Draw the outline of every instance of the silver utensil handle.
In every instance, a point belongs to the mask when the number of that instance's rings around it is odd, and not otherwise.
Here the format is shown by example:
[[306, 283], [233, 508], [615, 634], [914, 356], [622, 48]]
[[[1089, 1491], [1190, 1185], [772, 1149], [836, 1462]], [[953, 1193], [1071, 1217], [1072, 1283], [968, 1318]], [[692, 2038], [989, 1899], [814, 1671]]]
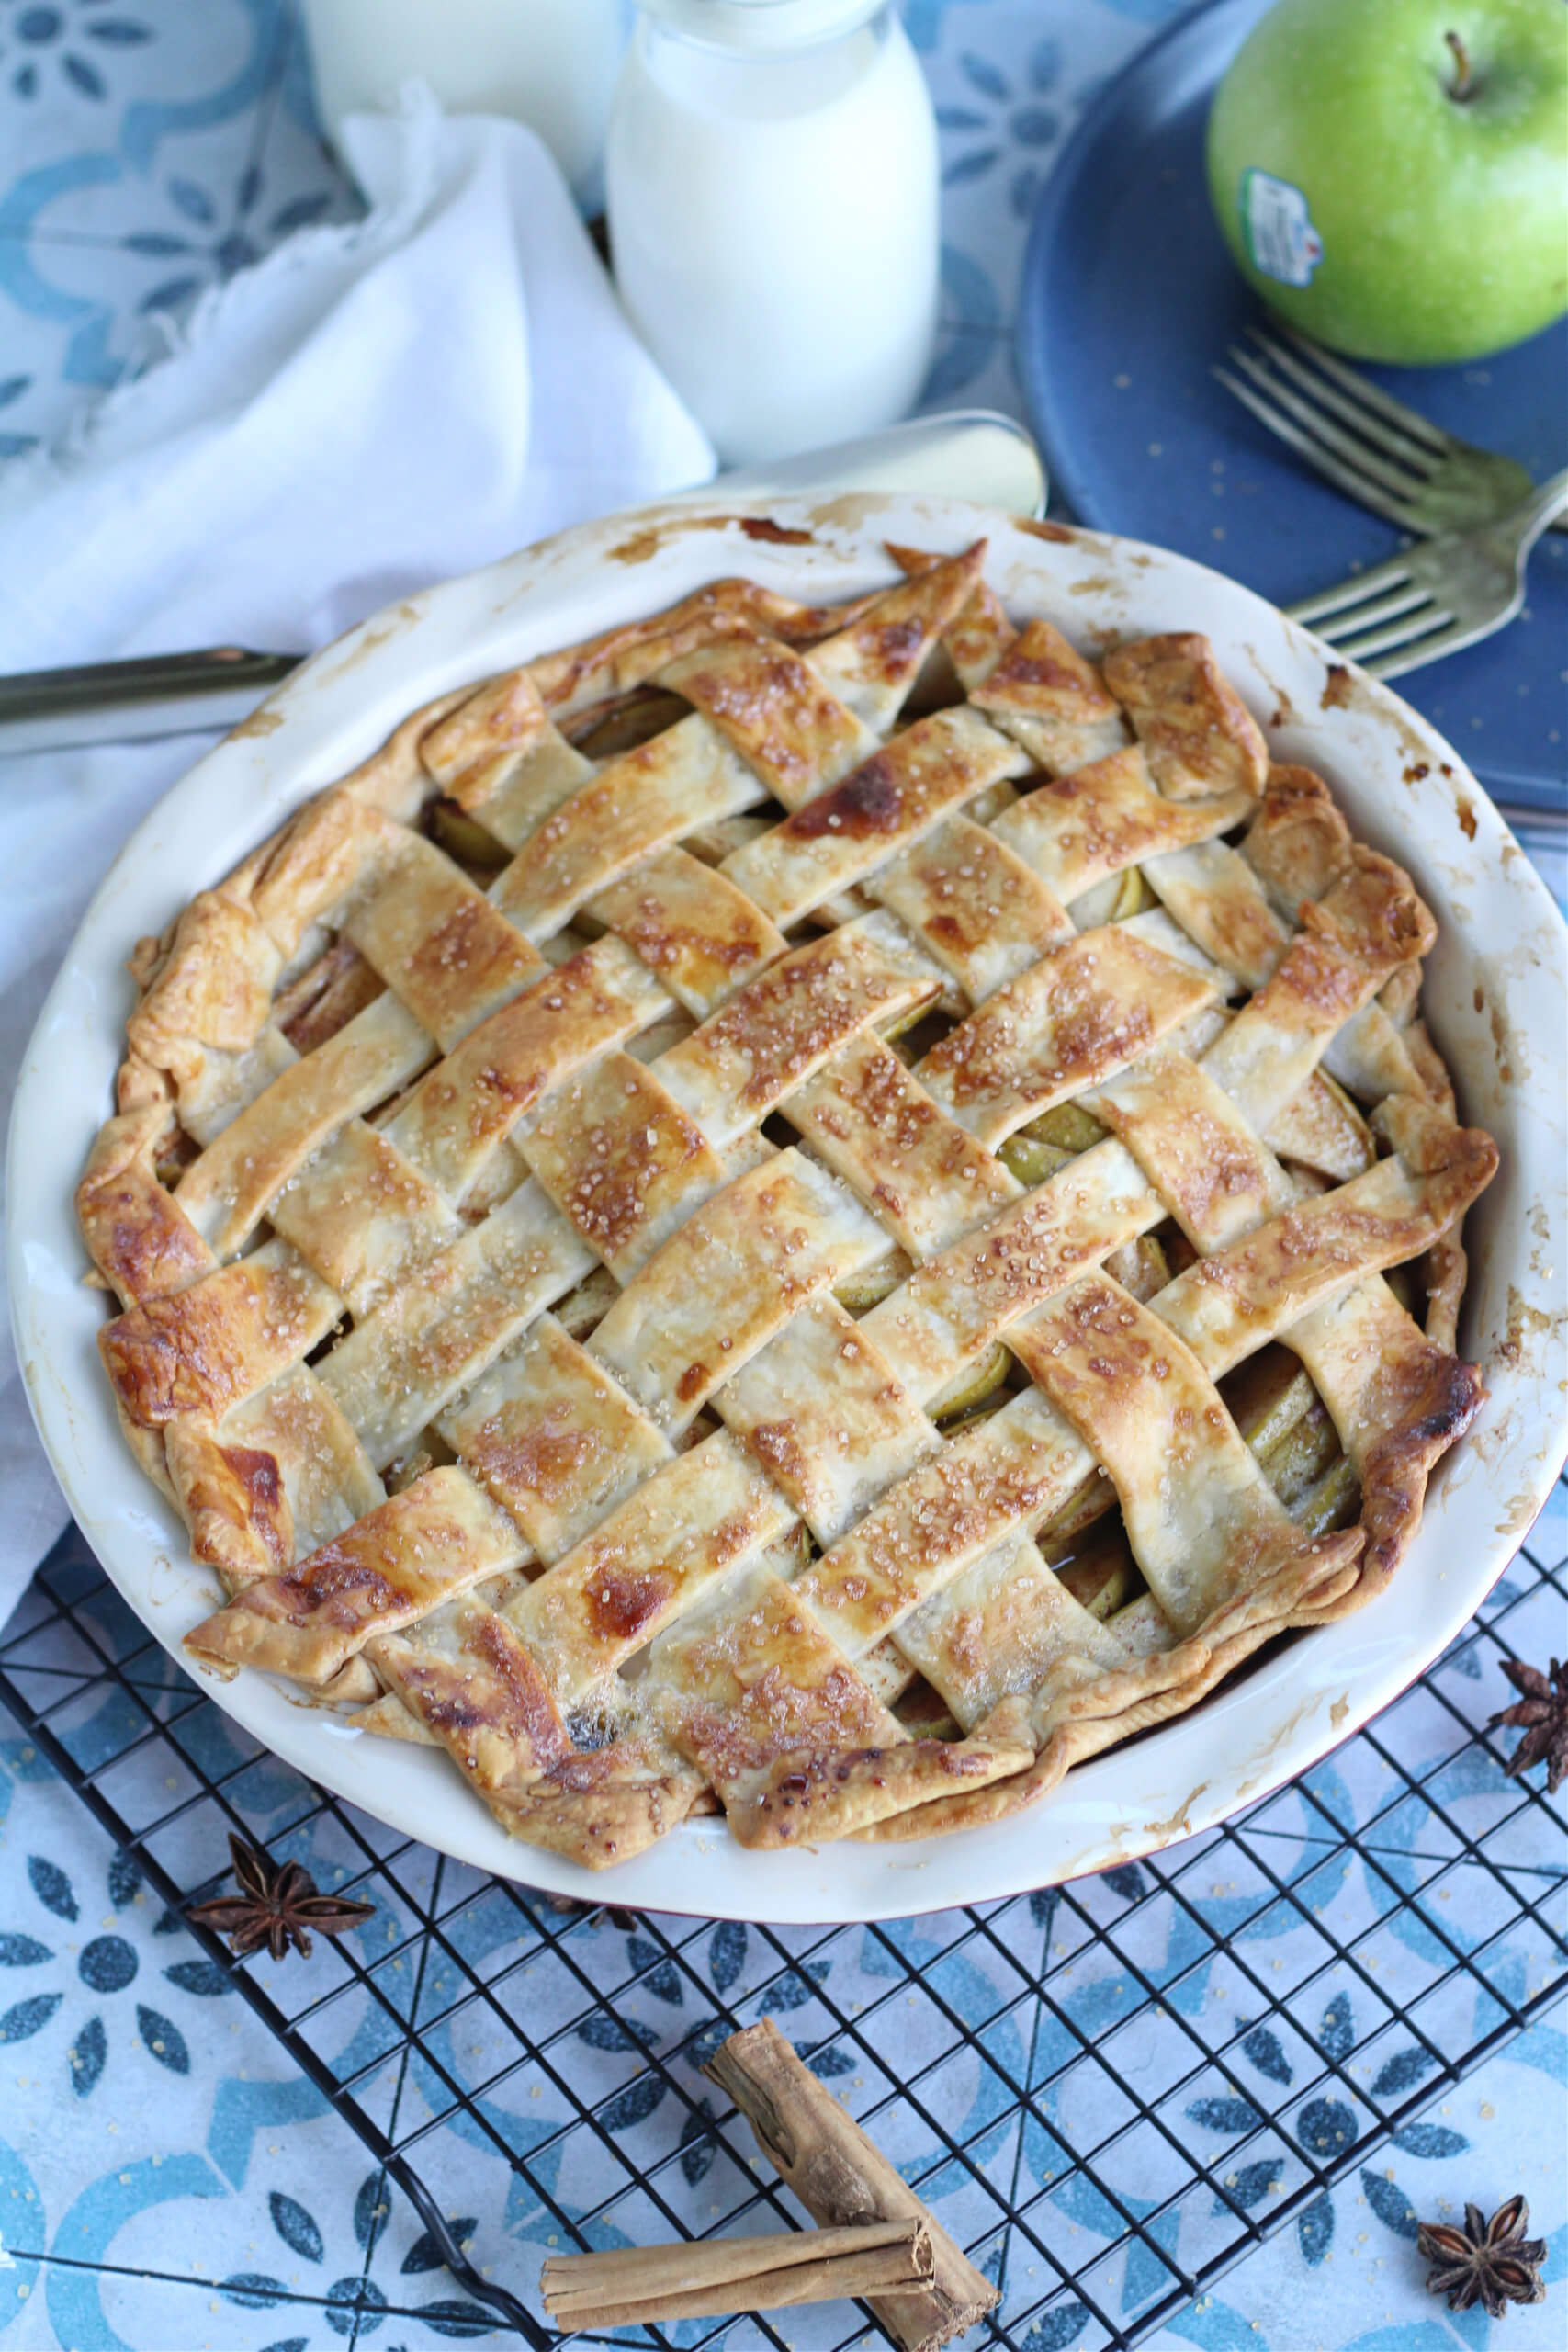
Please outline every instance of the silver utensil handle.
[[253, 710], [262, 696], [289, 675], [304, 657], [292, 654], [262, 654], [243, 648], [220, 647], [179, 653], [0, 676], [0, 752], [18, 752], [229, 726]]
[[[0, 677], [0, 755], [222, 729], [237, 724], [306, 657], [302, 654], [264, 653], [226, 647]], [[1022, 427], [997, 412], [969, 410], [915, 419], [876, 434], [728, 475], [658, 502], [659, 506], [722, 495], [753, 497], [833, 490], [946, 494], [1029, 518], [1044, 512], [1046, 476], [1034, 443]]]
[[1568, 469], [1564, 469], [1540, 485], [1509, 514], [1492, 526], [1508, 536], [1517, 531], [1520, 556], [1528, 555], [1543, 531], [1568, 517]]

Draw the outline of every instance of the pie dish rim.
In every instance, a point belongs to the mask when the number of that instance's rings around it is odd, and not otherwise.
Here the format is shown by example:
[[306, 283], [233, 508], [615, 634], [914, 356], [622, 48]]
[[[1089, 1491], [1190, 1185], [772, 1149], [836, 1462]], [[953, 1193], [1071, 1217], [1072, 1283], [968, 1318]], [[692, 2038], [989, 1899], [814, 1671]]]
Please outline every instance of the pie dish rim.
[[[863, 494], [852, 498], [721, 501], [598, 522], [388, 608], [327, 649], [173, 787], [127, 844], [85, 918], [30, 1041], [14, 1105], [10, 1150], [12, 1307], [30, 1402], [61, 1483], [120, 1592], [172, 1654], [211, 1592], [209, 1573], [184, 1559], [185, 1535], [125, 1449], [92, 1344], [102, 1307], [82, 1288], [70, 1190], [118, 1055], [129, 991], [107, 984], [139, 929], [157, 928], [299, 801], [371, 749], [409, 709], [447, 687], [666, 605], [699, 582], [736, 570], [819, 602], [891, 577], [883, 540], [955, 548], [988, 532], [987, 575], [1010, 604], [1008, 577], [1052, 568], [1066, 575], [1050, 610], [1072, 628], [1204, 628], [1260, 718], [1285, 714], [1276, 756], [1325, 765], [1358, 835], [1407, 863], [1440, 920], [1433, 962], [1466, 1035], [1435, 1021], [1468, 1117], [1498, 1132], [1511, 1163], [1471, 1229], [1526, 1232], [1532, 1167], [1551, 1220], [1551, 1121], [1517, 1082], [1488, 1107], [1479, 1057], [1551, 1053], [1550, 962], [1562, 955], [1562, 926], [1549, 895], [1452, 750], [1388, 690], [1358, 676], [1325, 705], [1326, 650], [1247, 592], [1181, 557], [1100, 535], [1021, 526], [956, 501]], [[994, 1827], [889, 1847], [841, 1846], [766, 1859], [739, 1851], [718, 1825], [697, 1822], [606, 1877], [513, 1841], [471, 1803], [440, 1805], [453, 1781], [444, 1756], [376, 1743], [259, 1674], [203, 1685], [243, 1728], [350, 1802], [459, 1859], [551, 1891], [718, 1916], [810, 1920], [881, 1918], [1008, 1894], [1122, 1861], [1217, 1821], [1339, 1744], [1425, 1668], [1490, 1589], [1551, 1486], [1565, 1440], [1548, 1401], [1551, 1265], [1562, 1263], [1562, 1235], [1540, 1237], [1506, 1267], [1516, 1303], [1478, 1427], [1434, 1482], [1427, 1522], [1391, 1591], [1354, 1622], [1297, 1641], [1147, 1739], [1080, 1766], [1049, 1804]], [[1410, 1601], [1455, 1531], [1461, 1570], [1453, 1600], [1419, 1630]], [[1465, 1326], [1491, 1330], [1506, 1284], [1478, 1261]], [[812, 535], [806, 543], [745, 537], [723, 519], [763, 514]], [[1406, 822], [1398, 797], [1372, 818], [1364, 802], [1395, 779], [1410, 798]], [[1496, 956], [1466, 956], [1465, 927], [1511, 946]], [[55, 1038], [85, 1022], [92, 1046], [62, 1059]], [[185, 877], [172, 893], [157, 873], [177, 842]], [[1463, 1011], [1483, 961], [1495, 1001]], [[1344, 783], [1350, 754], [1371, 761], [1359, 786]], [[213, 785], [235, 786], [225, 818]], [[73, 1125], [73, 1091], [92, 1125]]]

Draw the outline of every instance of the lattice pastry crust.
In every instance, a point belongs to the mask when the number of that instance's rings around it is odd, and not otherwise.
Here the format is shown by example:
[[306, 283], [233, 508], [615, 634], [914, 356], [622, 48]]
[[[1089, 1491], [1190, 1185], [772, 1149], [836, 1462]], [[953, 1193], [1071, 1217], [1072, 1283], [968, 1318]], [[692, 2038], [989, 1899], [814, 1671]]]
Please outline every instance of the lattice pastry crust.
[[1041, 1796], [1078, 1759], [1189, 1706], [1264, 1641], [1357, 1607], [1390, 1577], [1418, 1522], [1428, 1470], [1476, 1411], [1480, 1380], [1453, 1352], [1463, 1213], [1496, 1167], [1491, 1139], [1463, 1127], [1416, 1006], [1433, 922], [1400, 869], [1354, 842], [1317, 776], [1279, 765], [1201, 636], [1123, 643], [1097, 668], [1045, 620], [1015, 628], [981, 577], [982, 547], [950, 560], [897, 549], [897, 584], [850, 606], [807, 609], [742, 581], [425, 707], [138, 954], [128, 1057], [77, 1196], [87, 1249], [121, 1303], [101, 1346], [127, 1436], [231, 1596], [187, 1641], [209, 1668], [267, 1668], [387, 1734], [440, 1743], [509, 1830], [595, 1866], [622, 1859], [716, 1804], [746, 1845], [913, 1836], [998, 1817]]

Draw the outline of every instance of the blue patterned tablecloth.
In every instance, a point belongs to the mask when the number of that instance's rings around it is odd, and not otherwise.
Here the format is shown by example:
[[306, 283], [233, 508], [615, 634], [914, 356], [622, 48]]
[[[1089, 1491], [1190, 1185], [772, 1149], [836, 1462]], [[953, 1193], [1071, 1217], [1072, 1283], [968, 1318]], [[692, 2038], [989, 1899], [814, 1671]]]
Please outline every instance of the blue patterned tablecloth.
[[[363, 2150], [288, 2063], [25, 1740], [0, 1737], [0, 2331], [5, 2345], [94, 2352], [310, 2352], [351, 2340], [393, 2352], [484, 2332], [398, 2199], [383, 2213]], [[292, 0], [0, 0], [0, 458], [54, 435], [167, 331], [159, 323], [303, 224], [352, 215], [355, 203], [320, 146]], [[1479, 2312], [1455, 2317], [1423, 2294], [1412, 2219], [1528, 2189], [1556, 2282], [1568, 2267], [1563, 2119], [1568, 2046], [1559, 2009], [1402, 2131], [1387, 2157], [1318, 2201], [1155, 2340], [1236, 2352], [1480, 2352], [1494, 2332]], [[1168, 0], [909, 0], [905, 15], [942, 109], [947, 185], [944, 325], [927, 401], [1021, 406], [1010, 350], [1013, 300], [1029, 211], [1065, 130], [1095, 87], [1174, 9]], [[1452, 1702], [1413, 1691], [1379, 1726], [1398, 1755], [1425, 1768], [1441, 1757], [1445, 1805], [1506, 1811], [1496, 1761], [1469, 1746], [1469, 1728], [1509, 1698], [1491, 1650], [1458, 1644], [1443, 1669]], [[1346, 1824], [1374, 1821], [1387, 1873], [1405, 1886], [1427, 1879], [1433, 1816], [1416, 1804], [1390, 1806], [1373, 1748], [1360, 1741], [1311, 1776], [1313, 1799]], [[1314, 1821], [1288, 1791], [1250, 1821], [1247, 1833], [1347, 1928], [1380, 1916], [1373, 1873], [1337, 1861], [1333, 1885], [1313, 1883]], [[1510, 1637], [1539, 1657], [1566, 1650], [1561, 1586], [1539, 1575], [1568, 1549], [1562, 1489], [1514, 1571]], [[509, 2168], [453, 2139], [434, 2177], [492, 2244], [537, 2234], [513, 2209]], [[1237, 1905], [1236, 1937], [1258, 1971], [1298, 1966], [1280, 1914], [1202, 1880], [1202, 1849], [1189, 1871], [1212, 1926]], [[1369, 1942], [1368, 1977], [1303, 1995], [1301, 2030], [1328, 2054], [1359, 2040], [1379, 1960]], [[854, 2010], [876, 1998], [879, 1944], [847, 1930], [831, 1945], [836, 1999]], [[1273, 2033], [1247, 2041], [1249, 2093], [1272, 2114], [1290, 2107], [1294, 2064]], [[1540, 1934], [1522, 1930], [1488, 1957], [1492, 1983], [1516, 2001], [1544, 1981]], [[1544, 2352], [1564, 2341], [1563, 2285], [1541, 2307], [1510, 2312], [1504, 2340], [1516, 2352]], [[1423, 2058], [1394, 2033], [1367, 2070], [1369, 2097], [1384, 2102], [1419, 2081]], [[1562, 1849], [1506, 1856], [1562, 1923]], [[1426, 1965], [1417, 1928], [1404, 1917], [1381, 1964], [1402, 1987]], [[1237, 2173], [1232, 2188], [1250, 2210], [1281, 2189], [1281, 2165], [1268, 2158]], [[1330, 2153], [1348, 2111], [1321, 2098], [1293, 2125]], [[709, 1939], [707, 1966], [728, 1985], [742, 1964], [743, 1929]], [[1063, 2352], [1084, 2324], [1071, 2308], [1047, 2316], [1032, 2352]], [[1236, 2128], [1216, 2100], [1194, 2101], [1182, 2128], [1202, 2136]], [[1107, 2017], [1090, 1953], [1066, 2013]], [[1484, 1996], [1450, 2027], [1463, 2047], [1489, 2030]], [[606, 1958], [636, 1967], [636, 1930], [605, 1926]], [[903, 1928], [899, 1949], [942, 1948], [942, 1921]], [[1050, 1905], [1040, 1905], [1038, 1967], [1055, 1966]], [[913, 2052], [927, 2023], [916, 2006], [899, 2029]], [[1203, 1973], [1199, 2004], [1226, 1998], [1219, 1972]], [[1450, 1925], [1483, 1898], [1457, 1888]], [[654, 1968], [646, 1996], [680, 2002]]]

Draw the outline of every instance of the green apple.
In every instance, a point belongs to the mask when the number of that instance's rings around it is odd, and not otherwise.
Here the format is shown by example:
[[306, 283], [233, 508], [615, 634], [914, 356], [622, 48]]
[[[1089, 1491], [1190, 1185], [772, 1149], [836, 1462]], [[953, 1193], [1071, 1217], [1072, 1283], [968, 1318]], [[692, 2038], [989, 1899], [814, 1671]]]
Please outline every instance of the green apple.
[[1356, 357], [1408, 364], [1450, 362], [1485, 356], [1536, 333], [1568, 309], [1568, 9], [1562, 0], [1279, 0], [1241, 47], [1218, 91], [1208, 125], [1208, 184], [1222, 229], [1245, 276], [1280, 316], [1319, 340]]

